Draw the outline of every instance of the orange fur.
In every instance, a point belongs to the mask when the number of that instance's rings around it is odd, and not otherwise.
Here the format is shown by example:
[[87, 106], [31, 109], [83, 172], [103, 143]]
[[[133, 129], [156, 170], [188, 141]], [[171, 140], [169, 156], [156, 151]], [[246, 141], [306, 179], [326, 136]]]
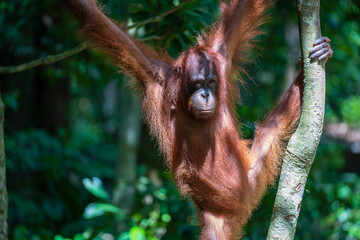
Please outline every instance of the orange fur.
[[[142, 105], [152, 133], [157, 139], [171, 171], [182, 194], [189, 195], [197, 207], [199, 214], [201, 230], [200, 239], [218, 240], [237, 239], [240, 235], [241, 227], [247, 221], [267, 187], [273, 183], [278, 171], [280, 160], [284, 153], [285, 146], [298, 121], [302, 102], [303, 79], [301, 74], [290, 88], [282, 97], [275, 108], [261, 125], [256, 129], [255, 138], [252, 144], [247, 140], [243, 140], [237, 130], [238, 122], [233, 108], [238, 98], [238, 90], [236, 82], [230, 80], [238, 66], [248, 61], [246, 57], [253, 44], [253, 39], [263, 32], [258, 28], [267, 20], [265, 12], [272, 2], [268, 0], [230, 0], [222, 2], [221, 7], [222, 15], [206, 35], [199, 39], [198, 44], [183, 53], [175, 60], [165, 59], [148, 47], [138, 42], [111, 20], [105, 16], [93, 0], [63, 0], [73, 11], [82, 24], [82, 32], [94, 46], [111, 56], [114, 60], [125, 72], [138, 79], [142, 85]], [[186, 82], [187, 66], [191, 66], [192, 56], [205, 51], [215, 65], [219, 80], [217, 95], [217, 103], [214, 115], [208, 119], [194, 119], [189, 112], [189, 107], [192, 103], [183, 93]]]

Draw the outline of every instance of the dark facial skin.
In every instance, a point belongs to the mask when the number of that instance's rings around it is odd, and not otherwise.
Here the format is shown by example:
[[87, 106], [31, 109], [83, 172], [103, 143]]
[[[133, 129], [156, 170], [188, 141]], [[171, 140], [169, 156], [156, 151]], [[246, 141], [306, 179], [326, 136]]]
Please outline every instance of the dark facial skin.
[[192, 114], [197, 118], [207, 118], [212, 116], [215, 110], [216, 104], [216, 96], [218, 88], [218, 79], [215, 65], [214, 63], [206, 52], [201, 52], [197, 54], [192, 54], [188, 57], [186, 66], [187, 78], [187, 86], [186, 86], [189, 97], [188, 100], [188, 107]]

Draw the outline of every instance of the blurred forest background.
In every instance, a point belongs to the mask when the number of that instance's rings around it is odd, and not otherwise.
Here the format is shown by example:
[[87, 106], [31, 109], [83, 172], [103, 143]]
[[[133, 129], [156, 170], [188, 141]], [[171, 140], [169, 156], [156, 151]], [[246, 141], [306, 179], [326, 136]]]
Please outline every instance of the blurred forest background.
[[[1, 93], [6, 107], [5, 136], [7, 171], [7, 184], [9, 199], [9, 238], [19, 240], [60, 239], [140, 239], [197, 239], [198, 231], [195, 210], [190, 201], [180, 196], [173, 183], [154, 140], [149, 135], [148, 128], [143, 124], [137, 97], [130, 93], [127, 87], [128, 80], [103, 54], [87, 49], [64, 60], [12, 74], [0, 74]], [[331, 39], [334, 56], [327, 64], [327, 88], [325, 125], [324, 132], [307, 185], [296, 234], [296, 239], [360, 239], [360, 0], [328, 0], [322, 2], [320, 14], [322, 33]], [[271, 108], [284, 90], [293, 80], [299, 69], [296, 64], [300, 51], [296, 12], [293, 1], [279, 0], [272, 10], [272, 21], [264, 27], [267, 33], [260, 38], [255, 64], [247, 67], [251, 77], [245, 86], [239, 86], [242, 91], [242, 102], [237, 108], [242, 124], [239, 129], [245, 137], [252, 137], [255, 122], [260, 121]], [[77, 37], [77, 21], [59, 0], [9, 0], [0, 2], [0, 66], [12, 66], [72, 49], [84, 41]], [[217, 0], [180, 1], [176, 0], [104, 0], [110, 16], [118, 20], [126, 20], [132, 35], [155, 47], [166, 48], [173, 57], [193, 43], [197, 34], [216, 19], [218, 12]], [[276, 189], [271, 188], [245, 228], [245, 239], [265, 239], [271, 216]]]

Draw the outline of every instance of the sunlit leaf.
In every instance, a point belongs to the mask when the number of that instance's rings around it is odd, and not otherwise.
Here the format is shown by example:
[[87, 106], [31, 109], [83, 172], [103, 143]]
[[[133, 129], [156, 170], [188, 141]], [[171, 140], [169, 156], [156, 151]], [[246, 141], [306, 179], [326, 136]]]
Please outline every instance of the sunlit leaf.
[[81, 234], [76, 234], [73, 239], [74, 240], [85, 240], [86, 238]]
[[54, 240], [72, 240], [69, 238], [64, 238], [63, 236], [59, 235], [58, 235], [54, 237]]
[[129, 240], [130, 239], [129, 232], [125, 232], [121, 234], [117, 239], [118, 240]]
[[101, 216], [105, 214], [118, 214], [122, 215], [123, 214], [121, 210], [117, 207], [113, 205], [109, 204], [101, 203], [91, 203], [85, 208], [84, 217], [84, 218], [89, 219], [95, 218]]
[[105, 200], [109, 200], [109, 196], [105, 190], [103, 189], [103, 185], [100, 179], [96, 177], [93, 177], [91, 181], [89, 178], [87, 178], [83, 179], [83, 183], [86, 189], [95, 196], [101, 199]]
[[129, 234], [130, 240], [145, 240], [146, 238], [146, 233], [144, 229], [140, 227], [136, 226], [130, 229]]
[[167, 223], [171, 221], [171, 216], [168, 214], [162, 214], [161, 217], [162, 221], [166, 222]]

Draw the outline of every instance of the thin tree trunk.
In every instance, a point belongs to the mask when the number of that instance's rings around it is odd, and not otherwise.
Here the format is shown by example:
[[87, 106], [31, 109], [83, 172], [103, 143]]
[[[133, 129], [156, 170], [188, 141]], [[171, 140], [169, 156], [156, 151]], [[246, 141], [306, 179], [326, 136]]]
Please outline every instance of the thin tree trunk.
[[319, 12], [320, 0], [297, 0], [296, 3], [299, 22], [305, 79], [304, 99], [302, 113], [299, 125], [296, 131], [290, 140], [287, 149], [283, 162], [278, 190], [273, 211], [273, 213], [267, 239], [293, 239], [294, 237], [305, 186], [309, 172], [315, 156], [322, 132], [325, 100], [325, 70], [322, 62], [311, 62], [308, 54], [316, 39], [321, 36], [320, 29]]
[[[141, 127], [141, 110], [138, 98], [135, 94], [129, 93], [128, 89], [123, 87], [120, 91], [119, 103], [120, 113], [118, 145], [118, 149], [116, 165], [116, 172], [115, 176], [116, 184], [113, 190], [113, 203], [128, 212], [132, 210], [135, 194], [135, 189], [134, 185], [136, 180], [136, 173], [138, 150], [140, 141]], [[117, 227], [117, 231], [120, 232], [124, 230], [124, 225], [120, 222]]]
[[4, 104], [0, 94], [0, 240], [7, 240], [7, 219], [8, 203], [6, 187], [6, 169], [5, 158], [4, 137], [3, 127], [4, 121]]

